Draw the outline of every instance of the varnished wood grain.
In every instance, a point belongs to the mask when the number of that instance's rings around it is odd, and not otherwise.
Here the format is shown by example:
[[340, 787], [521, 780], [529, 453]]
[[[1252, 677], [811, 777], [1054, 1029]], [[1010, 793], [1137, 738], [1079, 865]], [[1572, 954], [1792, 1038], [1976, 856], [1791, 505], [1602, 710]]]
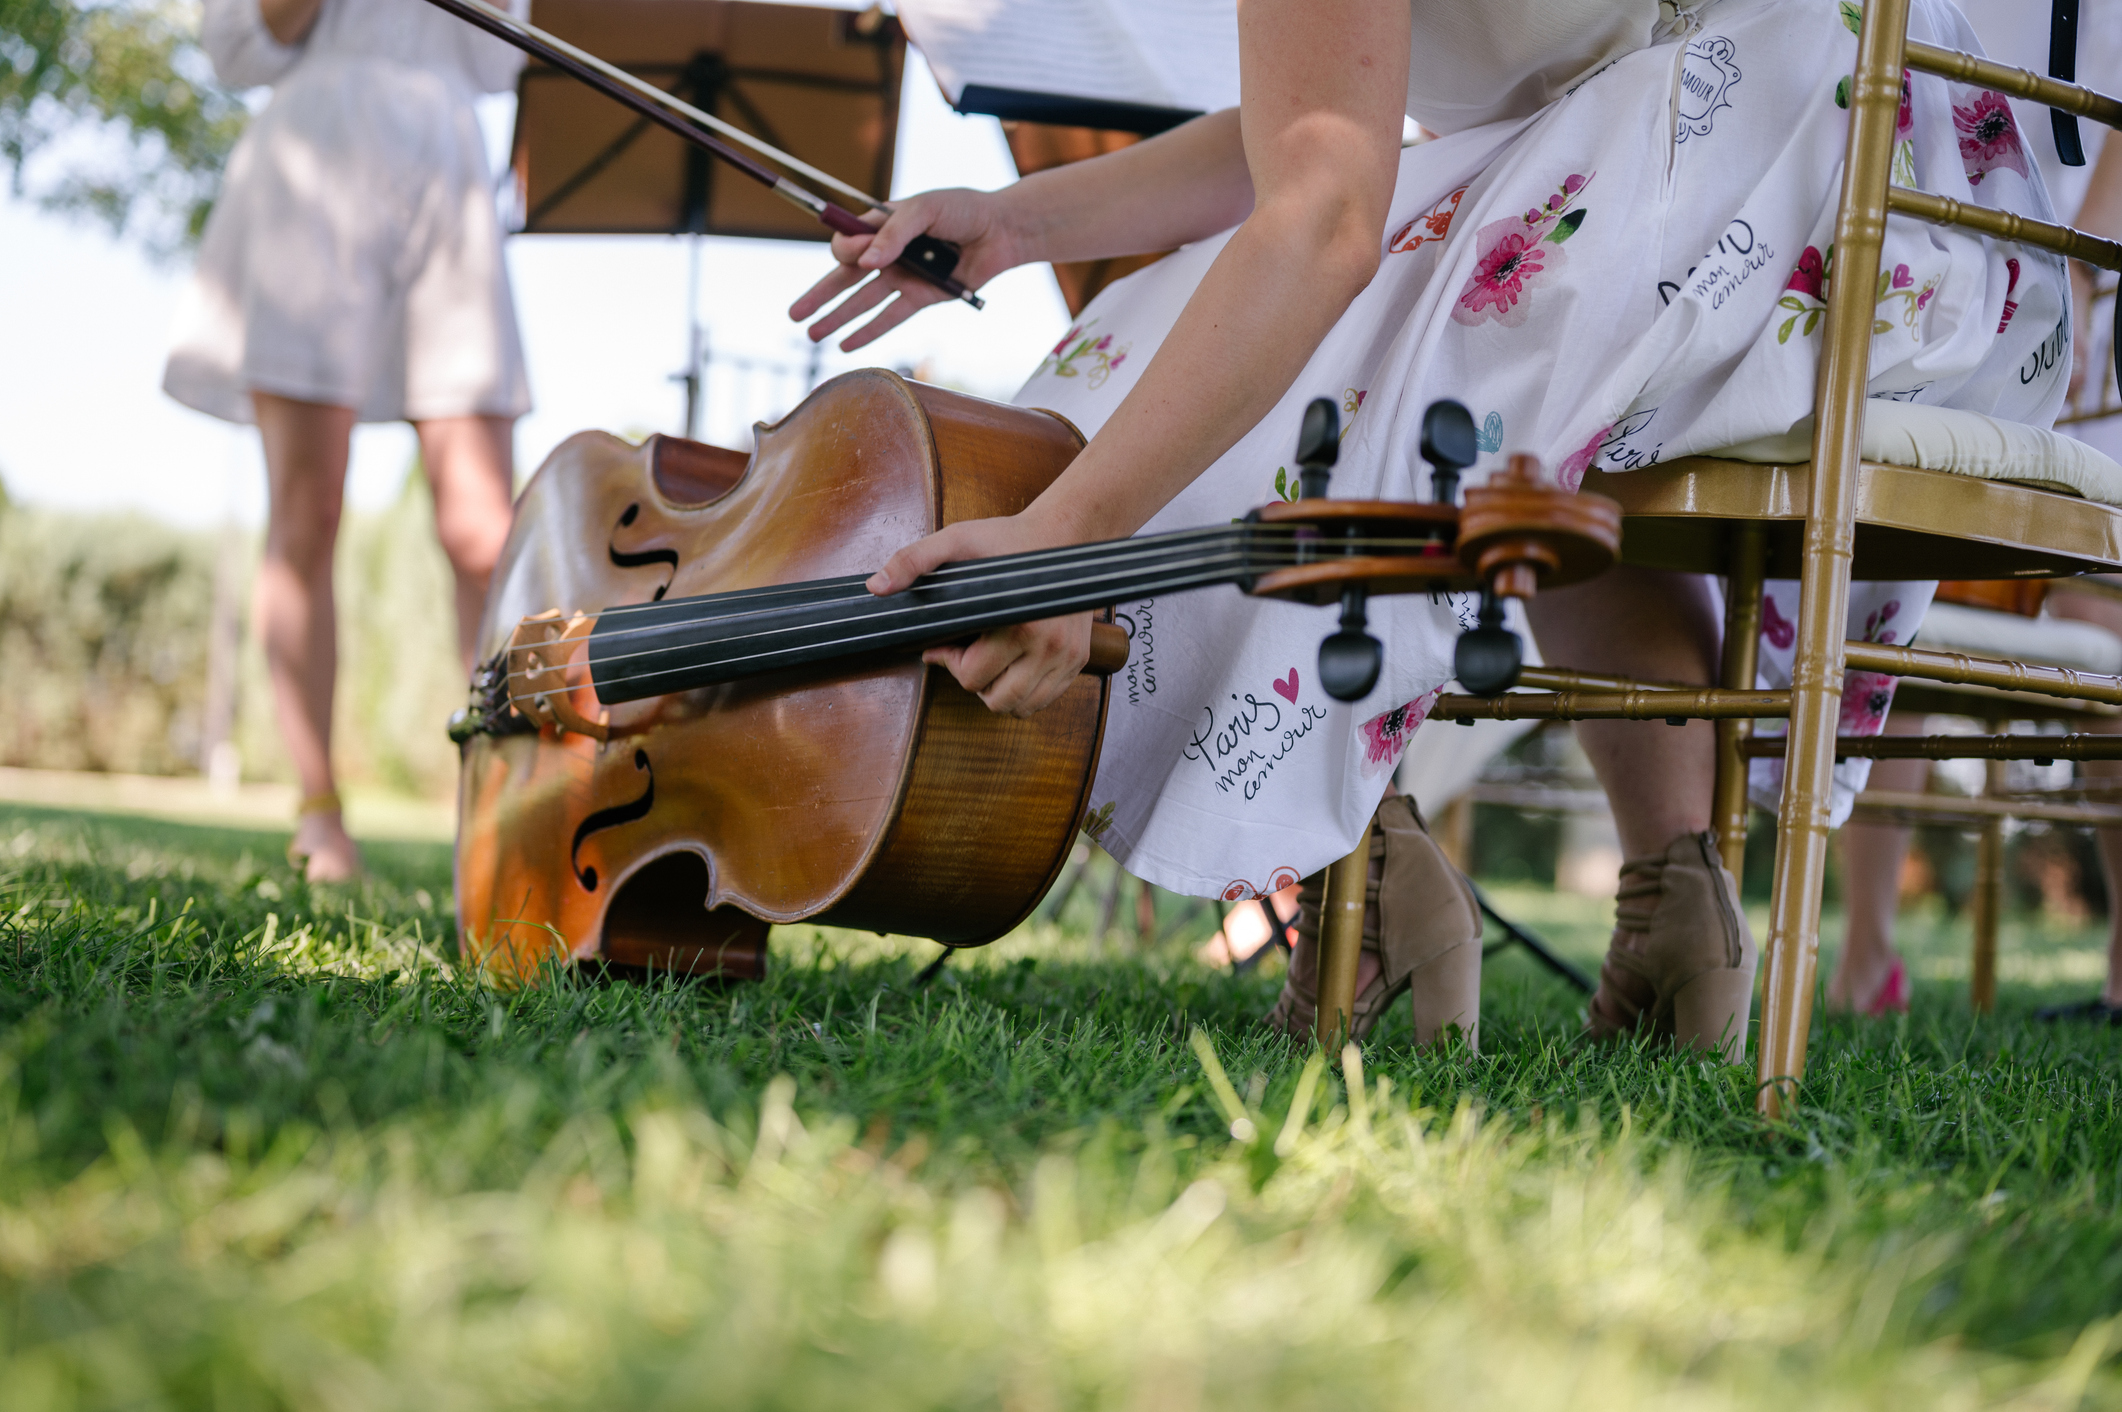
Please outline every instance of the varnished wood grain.
[[[1053, 708], [1026, 722], [993, 714], [941, 672], [911, 660], [856, 669], [806, 669], [610, 707], [604, 743], [561, 731], [474, 740], [464, 750], [457, 863], [461, 934], [468, 954], [508, 976], [531, 980], [545, 964], [599, 956], [621, 965], [755, 972], [765, 924], [811, 918], [977, 945], [1014, 926], [1058, 871], [1081, 818], [1104, 720], [1106, 682], [1086, 676]], [[495, 651], [523, 617], [872, 571], [898, 548], [953, 520], [1014, 513], [1046, 486], [1081, 446], [1065, 421], [863, 371], [828, 382], [778, 425], [760, 428], [750, 464], [732, 480], [730, 454], [658, 438], [641, 448], [592, 432], [562, 443], [528, 487], [488, 605], [481, 657]]]

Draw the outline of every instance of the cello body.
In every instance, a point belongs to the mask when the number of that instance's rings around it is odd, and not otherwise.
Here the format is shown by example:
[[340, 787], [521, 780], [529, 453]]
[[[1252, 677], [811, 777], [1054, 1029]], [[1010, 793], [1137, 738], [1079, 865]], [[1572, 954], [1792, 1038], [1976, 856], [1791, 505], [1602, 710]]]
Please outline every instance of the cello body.
[[[996, 715], [941, 670], [901, 656], [801, 668], [603, 707], [583, 671], [569, 676], [571, 713], [594, 729], [516, 723], [463, 741], [455, 870], [463, 953], [497, 975], [530, 980], [546, 965], [585, 960], [678, 974], [759, 975], [769, 925], [804, 920], [976, 946], [1004, 934], [1026, 916], [1059, 871], [1086, 810], [1108, 702], [1106, 678], [1083, 675], [1056, 705], [1027, 720]], [[582, 433], [558, 447], [526, 488], [488, 599], [479, 657], [502, 661], [523, 619], [874, 571], [896, 550], [955, 520], [1014, 514], [1037, 496], [1081, 449], [1082, 436], [1058, 415], [1002, 406], [870, 369], [828, 381], [776, 426], [759, 428], [752, 456], [657, 436], [638, 447], [601, 433]]]

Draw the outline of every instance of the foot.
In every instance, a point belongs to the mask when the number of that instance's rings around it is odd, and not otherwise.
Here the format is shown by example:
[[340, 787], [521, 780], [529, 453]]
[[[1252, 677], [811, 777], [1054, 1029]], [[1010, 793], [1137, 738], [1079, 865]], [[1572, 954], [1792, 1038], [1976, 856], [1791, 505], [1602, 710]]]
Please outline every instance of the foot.
[[1832, 1013], [1863, 1015], [1874, 1018], [1908, 1011], [1911, 987], [1905, 962], [1897, 953], [1887, 949], [1882, 956], [1871, 957], [1861, 964], [1846, 953], [1829, 984], [1826, 994], [1827, 1009]]
[[[1417, 1044], [1441, 1043], [1453, 1032], [1470, 1049], [1477, 1047], [1481, 921], [1470, 889], [1431, 839], [1411, 801], [1399, 795], [1382, 801], [1374, 817], [1369, 863], [1369, 898], [1364, 915], [1363, 949], [1359, 954], [1352, 1039], [1362, 1040], [1401, 992], [1410, 995]], [[1301, 890], [1298, 941], [1282, 994], [1265, 1023], [1295, 1039], [1310, 1039], [1316, 1020], [1318, 997], [1318, 941], [1324, 874], [1306, 880]]]
[[1585, 1036], [1595, 1042], [1623, 1038], [1641, 1030], [1692, 1049], [1721, 1051], [1727, 1061], [1738, 1062], [1746, 1042], [1757, 953], [1731, 876], [1721, 862], [1713, 832], [1675, 838], [1662, 854], [1629, 860], [1623, 867], [1616, 908], [1616, 927], [1586, 1019]]
[[290, 864], [302, 869], [306, 881], [312, 883], [340, 883], [358, 878], [363, 870], [359, 850], [345, 828], [340, 811], [304, 813], [298, 820], [294, 836], [287, 849]]
[[2103, 998], [2096, 997], [2085, 1001], [2048, 1007], [2036, 1012], [2036, 1020], [2049, 1023], [2064, 1022], [2114, 1026], [2122, 1026], [2122, 1007], [2110, 1003]]

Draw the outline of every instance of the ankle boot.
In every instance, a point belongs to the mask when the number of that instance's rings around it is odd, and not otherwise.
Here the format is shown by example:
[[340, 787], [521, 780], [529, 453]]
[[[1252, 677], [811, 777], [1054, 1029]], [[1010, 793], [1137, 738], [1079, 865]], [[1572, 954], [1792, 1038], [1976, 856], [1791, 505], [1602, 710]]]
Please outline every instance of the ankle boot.
[[[1470, 887], [1429, 836], [1411, 797], [1395, 796], [1381, 802], [1373, 821], [1362, 947], [1380, 958], [1382, 970], [1357, 994], [1351, 1030], [1356, 1041], [1365, 1038], [1400, 994], [1411, 993], [1417, 1043], [1431, 1045], [1456, 1029], [1469, 1049], [1477, 1048], [1482, 927], [1478, 907]], [[1318, 943], [1324, 872], [1305, 879], [1299, 893], [1298, 941], [1282, 993], [1264, 1023], [1303, 1041], [1315, 1033], [1318, 999]]]
[[1732, 878], [1723, 864], [1713, 831], [1676, 838], [1662, 854], [1625, 863], [1617, 899], [1616, 926], [1584, 1027], [1588, 1039], [1603, 1040], [1631, 1034], [1641, 1028], [1690, 1048], [1719, 1051], [1732, 1063], [1744, 1055], [1758, 954]]

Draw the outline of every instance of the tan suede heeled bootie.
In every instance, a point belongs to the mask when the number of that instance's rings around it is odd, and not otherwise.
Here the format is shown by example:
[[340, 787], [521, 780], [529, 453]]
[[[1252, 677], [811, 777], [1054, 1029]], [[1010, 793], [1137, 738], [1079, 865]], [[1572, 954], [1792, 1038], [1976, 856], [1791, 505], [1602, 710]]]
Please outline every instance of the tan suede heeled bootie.
[[[1435, 1044], [1455, 1026], [1469, 1048], [1477, 1047], [1482, 928], [1477, 903], [1468, 884], [1429, 836], [1411, 798], [1397, 795], [1381, 802], [1374, 817], [1362, 947], [1380, 958], [1381, 970], [1356, 996], [1351, 1035], [1361, 1041], [1402, 993], [1412, 994], [1417, 1043]], [[1305, 879], [1300, 891], [1299, 940], [1282, 993], [1264, 1022], [1296, 1039], [1309, 1040], [1315, 1032], [1318, 1001], [1318, 942], [1324, 873]]]
[[1736, 884], [1723, 864], [1713, 831], [1677, 837], [1662, 854], [1625, 863], [1617, 898], [1616, 927], [1587, 1016], [1585, 1034], [1593, 1041], [1625, 1036], [1645, 1026], [1653, 1034], [1696, 1049], [1721, 1051], [1729, 1062], [1739, 1061], [1746, 1043], [1757, 958], [1755, 943], [1740, 905]]

